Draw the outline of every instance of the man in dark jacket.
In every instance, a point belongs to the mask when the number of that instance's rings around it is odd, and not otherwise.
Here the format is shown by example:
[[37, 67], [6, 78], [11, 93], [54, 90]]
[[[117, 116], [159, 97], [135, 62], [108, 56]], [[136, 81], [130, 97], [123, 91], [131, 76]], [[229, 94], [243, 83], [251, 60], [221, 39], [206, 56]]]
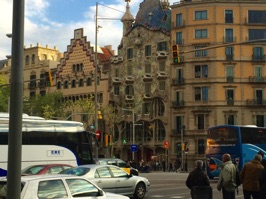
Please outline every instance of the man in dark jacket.
[[208, 178], [206, 174], [203, 170], [202, 168], [203, 164], [203, 161], [201, 160], [197, 160], [196, 163], [196, 168], [192, 171], [190, 172], [186, 181], [186, 185], [191, 191], [191, 195], [192, 199], [193, 199], [193, 187], [200, 186], [210, 186], [210, 183]]

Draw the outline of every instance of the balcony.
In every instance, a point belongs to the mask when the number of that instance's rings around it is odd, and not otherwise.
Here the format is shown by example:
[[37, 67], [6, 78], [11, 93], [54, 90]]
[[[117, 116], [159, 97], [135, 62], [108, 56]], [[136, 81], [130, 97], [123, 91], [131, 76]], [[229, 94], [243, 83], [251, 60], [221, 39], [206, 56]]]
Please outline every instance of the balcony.
[[152, 74], [148, 73], [147, 73], [143, 75], [143, 81], [152, 81], [153, 77]]
[[247, 105], [256, 106], [266, 105], [266, 101], [262, 99], [248, 99], [247, 101]]
[[226, 55], [226, 61], [233, 61], [234, 59], [234, 55]]
[[116, 77], [112, 78], [113, 85], [114, 84], [121, 84], [121, 79], [119, 77]]
[[256, 83], [265, 83], [265, 78], [263, 77], [259, 77], [249, 76], [249, 82]]
[[184, 107], [184, 100], [175, 100], [177, 101], [172, 101], [172, 107], [175, 108], [180, 108]]
[[174, 78], [176, 79], [172, 79], [172, 85], [175, 86], [183, 85], [184, 83], [184, 78]]
[[125, 82], [128, 83], [133, 83], [134, 81], [134, 77], [132, 76], [128, 76], [125, 78]]
[[227, 99], [226, 102], [227, 100], [227, 105], [234, 105], [234, 99]]
[[227, 76], [226, 79], [227, 82], [230, 83], [234, 82], [234, 77], [232, 76]]
[[258, 62], [265, 61], [265, 55], [252, 55], [252, 61], [254, 62]]

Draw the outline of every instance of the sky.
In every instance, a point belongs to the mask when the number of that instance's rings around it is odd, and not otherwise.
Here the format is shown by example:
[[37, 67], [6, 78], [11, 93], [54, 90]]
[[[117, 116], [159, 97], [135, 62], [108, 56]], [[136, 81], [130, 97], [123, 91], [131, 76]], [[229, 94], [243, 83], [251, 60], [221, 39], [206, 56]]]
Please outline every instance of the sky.
[[[122, 25], [121, 18], [126, 10], [126, 4], [125, 0], [54, 0], [25, 0], [24, 38], [24, 45], [27, 49], [30, 45], [35, 46], [39, 43], [44, 48], [47, 44], [49, 48], [53, 48], [56, 46], [60, 52], [65, 52], [71, 40], [74, 36], [74, 30], [82, 27], [84, 36], [87, 36], [87, 40], [93, 44], [95, 43], [95, 27], [96, 1], [98, 4], [98, 26], [100, 26], [97, 36], [97, 42], [99, 46], [112, 45], [113, 50], [117, 53], [117, 48], [122, 38]], [[6, 55], [11, 55], [11, 51], [12, 39], [8, 38], [6, 34], [12, 33], [13, 13], [13, 1], [9, 0], [1, 0], [0, 25], [0, 60], [6, 59]], [[135, 17], [138, 11], [140, 3], [145, 0], [131, 0], [130, 5], [131, 14]], [[170, 5], [180, 0], [169, 0]]]

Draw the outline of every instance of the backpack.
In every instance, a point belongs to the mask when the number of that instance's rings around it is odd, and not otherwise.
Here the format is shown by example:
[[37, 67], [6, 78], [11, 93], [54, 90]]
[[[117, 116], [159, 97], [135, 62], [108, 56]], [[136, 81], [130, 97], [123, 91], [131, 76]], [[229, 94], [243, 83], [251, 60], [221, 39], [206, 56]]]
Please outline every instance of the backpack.
[[242, 184], [240, 178], [240, 173], [237, 167], [236, 168], [236, 184], [238, 188], [241, 184]]

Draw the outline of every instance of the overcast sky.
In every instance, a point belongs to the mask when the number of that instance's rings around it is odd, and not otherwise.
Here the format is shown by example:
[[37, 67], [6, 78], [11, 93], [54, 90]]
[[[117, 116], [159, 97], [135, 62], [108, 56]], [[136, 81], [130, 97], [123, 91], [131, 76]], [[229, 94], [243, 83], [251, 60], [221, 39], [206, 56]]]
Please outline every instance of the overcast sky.
[[[120, 20], [126, 9], [126, 4], [125, 0], [103, 0], [99, 1], [91, 0], [25, 0], [24, 42], [24, 46], [29, 47], [31, 43], [34, 47], [39, 43], [43, 46], [47, 45], [52, 48], [56, 46], [60, 52], [65, 52], [71, 40], [74, 36], [74, 30], [80, 28], [84, 28], [84, 35], [87, 36], [87, 40], [93, 44], [95, 39], [95, 28], [96, 2], [98, 2], [98, 18], [110, 18], [113, 20], [105, 20], [98, 19], [98, 25], [101, 26], [98, 33], [98, 45], [103, 46], [108, 45], [112, 45], [114, 50], [117, 52], [117, 48], [122, 38], [122, 24]], [[11, 55], [11, 40], [5, 35], [12, 32], [13, 1], [9, 0], [1, 0], [0, 25], [0, 60], [6, 59], [6, 55]], [[139, 8], [139, 4], [145, 0], [131, 0], [130, 5], [131, 14], [135, 17]], [[179, 0], [169, 0], [170, 4], [171, 5]]]

